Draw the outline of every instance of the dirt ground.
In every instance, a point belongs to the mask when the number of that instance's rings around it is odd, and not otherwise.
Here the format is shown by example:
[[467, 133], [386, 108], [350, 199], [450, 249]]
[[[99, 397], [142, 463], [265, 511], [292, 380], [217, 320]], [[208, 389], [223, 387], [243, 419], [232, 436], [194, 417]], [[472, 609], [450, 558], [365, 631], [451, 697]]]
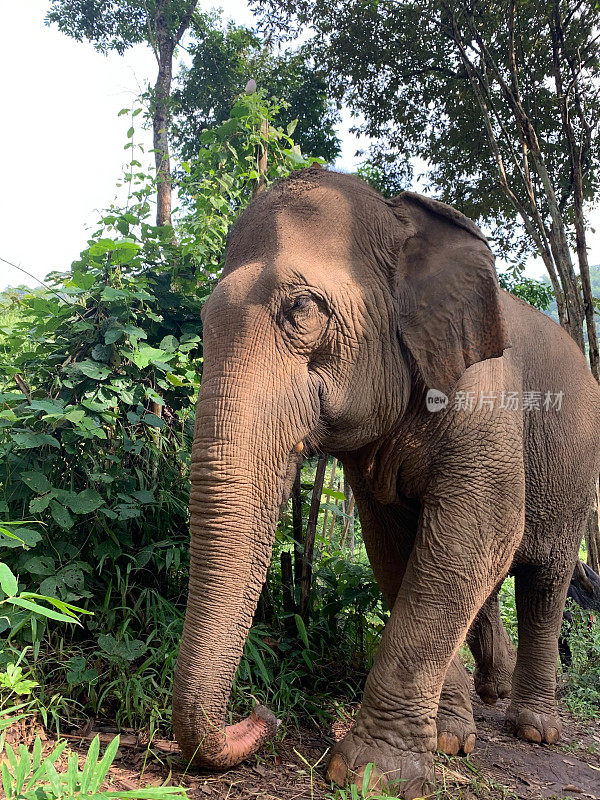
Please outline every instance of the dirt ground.
[[[600, 800], [600, 724], [596, 721], [580, 722], [563, 713], [564, 730], [561, 742], [553, 746], [536, 746], [517, 741], [505, 732], [503, 723], [506, 700], [493, 707], [484, 706], [474, 694], [473, 704], [478, 733], [477, 747], [469, 759], [440, 757], [437, 762], [438, 791], [432, 796], [437, 800], [515, 800], [539, 800], [547, 798], [588, 798]], [[188, 787], [190, 800], [240, 800], [244, 798], [260, 798], [264, 800], [331, 800], [334, 794], [322, 776], [328, 752], [336, 738], [341, 738], [350, 724], [338, 719], [329, 730], [289, 730], [284, 738], [262, 752], [250, 762], [223, 774], [201, 772], [185, 773], [175, 743], [157, 740], [149, 746], [131, 732], [121, 734], [121, 744], [110, 777], [110, 790], [129, 790], [148, 785], [160, 785], [165, 782]], [[85, 753], [86, 741], [99, 732], [102, 740], [109, 741], [116, 731], [111, 726], [98, 724], [71, 737], [72, 748]]]

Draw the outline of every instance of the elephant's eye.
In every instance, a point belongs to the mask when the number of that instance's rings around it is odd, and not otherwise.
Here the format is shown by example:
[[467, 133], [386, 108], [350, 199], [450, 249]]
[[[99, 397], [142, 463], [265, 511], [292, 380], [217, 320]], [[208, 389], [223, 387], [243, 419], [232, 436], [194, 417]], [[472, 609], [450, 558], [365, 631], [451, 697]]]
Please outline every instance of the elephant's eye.
[[311, 297], [307, 296], [299, 296], [293, 300], [289, 310], [293, 313], [304, 312], [313, 310], [316, 310], [317, 306], [315, 302]]
[[279, 317], [280, 325], [291, 335], [302, 336], [306, 342], [310, 339], [312, 345], [314, 338], [326, 327], [327, 311], [324, 301], [308, 292], [290, 297], [283, 303]]

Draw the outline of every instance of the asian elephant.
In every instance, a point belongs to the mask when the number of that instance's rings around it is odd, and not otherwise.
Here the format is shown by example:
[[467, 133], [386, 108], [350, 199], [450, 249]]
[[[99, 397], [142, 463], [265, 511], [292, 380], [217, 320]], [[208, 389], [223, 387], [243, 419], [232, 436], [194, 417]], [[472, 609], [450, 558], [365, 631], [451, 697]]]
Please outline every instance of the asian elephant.
[[[433, 753], [437, 744], [451, 752], [472, 750], [475, 732], [466, 679], [456, 652], [467, 634], [478, 663], [477, 689], [488, 702], [512, 692], [506, 721], [518, 737], [533, 742], [555, 742], [561, 732], [555, 698], [555, 667], [562, 610], [599, 468], [600, 391], [581, 352], [561, 327], [526, 303], [499, 289], [491, 251], [478, 226], [451, 207], [407, 191], [388, 201], [359, 179], [314, 167], [294, 174], [255, 198], [233, 227], [222, 277], [203, 310], [204, 370], [197, 411], [191, 473], [191, 565], [187, 612], [175, 679], [173, 717], [175, 733], [184, 756], [197, 765], [226, 769], [250, 755], [275, 728], [274, 715], [259, 706], [243, 723], [223, 726], [231, 686], [266, 573], [280, 506], [289, 494], [302, 450], [328, 452], [342, 460], [355, 494], [368, 555], [391, 614], [365, 687], [363, 702], [353, 728], [333, 750], [327, 773], [334, 782], [361, 782], [365, 765], [372, 761], [386, 782], [398, 780], [403, 797], [418, 797], [433, 778]], [[497, 588], [509, 572], [515, 576], [519, 642], [511, 689], [512, 655], [498, 615]]]

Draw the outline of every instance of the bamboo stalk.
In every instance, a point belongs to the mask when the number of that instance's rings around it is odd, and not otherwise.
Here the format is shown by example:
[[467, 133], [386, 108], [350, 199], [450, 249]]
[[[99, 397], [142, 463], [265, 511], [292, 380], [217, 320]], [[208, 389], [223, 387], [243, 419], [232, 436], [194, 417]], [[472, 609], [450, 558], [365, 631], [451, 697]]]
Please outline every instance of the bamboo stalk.
[[351, 522], [351, 518], [354, 511], [355, 503], [355, 498], [352, 492], [350, 498], [346, 512], [347, 516], [345, 522], [341, 541], [339, 546], [343, 549]]
[[[331, 473], [327, 489], [331, 490], [333, 486], [338, 462], [337, 458], [333, 458]], [[328, 519], [329, 509], [325, 508], [324, 515], [322, 531], [322, 538], [326, 538], [327, 523]], [[332, 499], [328, 496], [328, 502]]]
[[327, 460], [327, 456], [323, 455], [318, 460], [310, 507], [305, 539], [300, 599], [300, 614], [305, 623], [308, 619], [310, 593], [312, 574], [312, 565], [317, 524]]
[[[332, 513], [332, 519], [329, 534], [329, 540], [331, 541], [333, 538], [337, 516], [336, 512], [334, 510]], [[336, 491], [340, 491], [341, 487], [341, 481], [338, 481], [336, 487]], [[336, 508], [340, 507], [339, 506], [339, 502], [336, 497], [335, 504]]]

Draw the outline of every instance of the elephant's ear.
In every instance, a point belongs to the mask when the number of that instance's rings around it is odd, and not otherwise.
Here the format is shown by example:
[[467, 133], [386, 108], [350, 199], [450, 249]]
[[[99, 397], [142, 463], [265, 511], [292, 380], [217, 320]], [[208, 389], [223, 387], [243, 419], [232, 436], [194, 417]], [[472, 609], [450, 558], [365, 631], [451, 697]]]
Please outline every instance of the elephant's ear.
[[501, 356], [510, 343], [502, 311], [493, 255], [481, 230], [469, 219], [446, 204], [409, 192], [405, 192], [389, 202], [399, 223], [396, 250], [396, 263], [393, 269], [392, 284], [397, 305], [400, 336], [410, 351], [428, 387], [448, 392], [468, 367], [482, 360]]

